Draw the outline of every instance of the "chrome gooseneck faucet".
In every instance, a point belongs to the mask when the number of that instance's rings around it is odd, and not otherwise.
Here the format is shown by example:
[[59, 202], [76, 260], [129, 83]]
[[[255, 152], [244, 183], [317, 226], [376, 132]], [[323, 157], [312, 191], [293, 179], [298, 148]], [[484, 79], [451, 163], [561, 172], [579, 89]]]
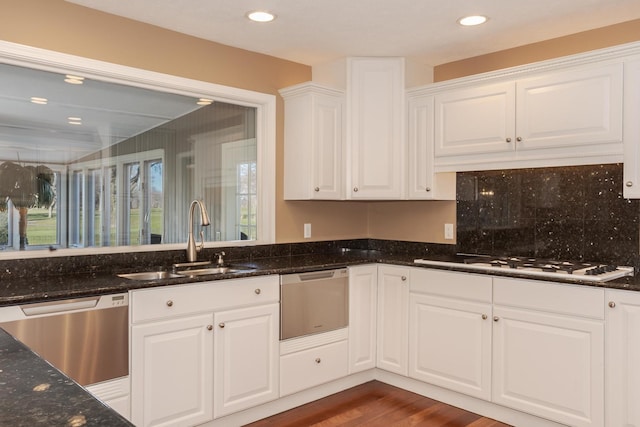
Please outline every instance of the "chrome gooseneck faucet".
[[200, 208], [201, 226], [210, 226], [210, 220], [206, 208], [203, 201], [199, 200], [193, 200], [190, 205], [188, 222], [189, 224], [187, 247], [186, 251], [187, 253], [187, 261], [192, 262], [196, 261], [198, 252], [204, 247], [204, 232], [200, 231], [200, 238], [201, 242], [200, 245], [196, 246], [193, 234], [194, 223], [193, 222], [193, 216], [196, 205]]

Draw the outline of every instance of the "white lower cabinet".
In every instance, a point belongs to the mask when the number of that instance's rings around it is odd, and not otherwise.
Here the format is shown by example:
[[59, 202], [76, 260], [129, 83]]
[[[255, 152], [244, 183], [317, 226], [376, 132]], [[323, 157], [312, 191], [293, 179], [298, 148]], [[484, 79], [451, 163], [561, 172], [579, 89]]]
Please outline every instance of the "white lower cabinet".
[[281, 343], [280, 348], [280, 395], [285, 396], [322, 384], [347, 376], [349, 371], [348, 366], [348, 330], [343, 329], [288, 340]]
[[604, 293], [602, 289], [514, 279], [494, 278], [493, 337], [493, 357], [492, 402], [571, 426], [604, 426]]
[[131, 367], [132, 389], [132, 422], [138, 426], [164, 426], [195, 425], [211, 420], [213, 416], [213, 331], [213, 313], [198, 315], [132, 326], [132, 360]]
[[606, 395], [606, 427], [640, 427], [640, 296], [640, 292], [616, 290], [607, 290], [605, 297], [607, 302], [606, 315]]
[[409, 337], [409, 376], [413, 378], [486, 400], [491, 399], [491, 375], [492, 309], [491, 305], [492, 293], [492, 280], [490, 276], [485, 276], [424, 269], [412, 269], [411, 274]]
[[278, 379], [279, 283], [278, 276], [263, 276], [253, 278], [204, 282], [131, 291], [131, 420], [137, 426], [194, 426], [278, 397]]
[[349, 267], [349, 373], [355, 373], [376, 367], [376, 323], [377, 315], [376, 311], [377, 303], [377, 264]]
[[406, 376], [408, 375], [408, 319], [409, 297], [409, 280], [410, 268], [387, 265], [378, 265], [377, 312], [377, 367], [391, 372]]
[[215, 313], [214, 323], [217, 332], [214, 337], [214, 411], [216, 418], [278, 398], [278, 370], [274, 368], [279, 366], [278, 335], [279, 304], [270, 304]]

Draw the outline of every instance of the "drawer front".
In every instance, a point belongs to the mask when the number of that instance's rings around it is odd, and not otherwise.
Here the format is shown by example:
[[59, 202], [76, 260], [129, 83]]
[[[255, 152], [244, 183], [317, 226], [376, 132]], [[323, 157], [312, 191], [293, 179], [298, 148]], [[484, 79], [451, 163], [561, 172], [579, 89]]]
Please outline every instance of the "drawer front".
[[279, 301], [279, 280], [277, 275], [255, 277], [205, 282], [131, 291], [131, 320], [134, 324], [146, 321], [172, 317], [207, 311], [213, 311], [235, 307], [270, 303]]
[[599, 319], [604, 319], [604, 289], [580, 285], [574, 285], [540, 281], [500, 278], [493, 278], [494, 305], [517, 307], [569, 315], [589, 317]]
[[280, 395], [284, 396], [343, 377], [348, 375], [348, 347], [347, 340], [333, 343], [298, 352], [285, 355], [280, 357]]
[[441, 270], [424, 268], [412, 268], [411, 272], [410, 291], [414, 293], [422, 293], [489, 303], [492, 301], [492, 277], [487, 275], [483, 275], [468, 273], [441, 271]]

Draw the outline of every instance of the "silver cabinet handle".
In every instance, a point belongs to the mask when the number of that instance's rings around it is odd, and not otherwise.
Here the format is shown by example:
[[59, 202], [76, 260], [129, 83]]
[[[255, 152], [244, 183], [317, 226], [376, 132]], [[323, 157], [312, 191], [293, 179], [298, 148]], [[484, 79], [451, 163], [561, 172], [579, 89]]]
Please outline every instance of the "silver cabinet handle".
[[358, 187], [354, 187], [353, 190], [354, 192], [358, 192]]
[[498, 316], [494, 316], [493, 319], [494, 322], [498, 322], [499, 321], [499, 317]]
[[259, 288], [255, 289], [254, 293], [255, 291], [255, 295], [256, 293], [257, 295], [261, 294], [261, 290], [262, 289]]
[[221, 323], [219, 323], [219, 328], [225, 328], [225, 323], [223, 322]]
[[207, 325], [207, 330], [211, 331], [212, 329], [213, 331], [213, 325]]
[[172, 300], [168, 300], [166, 303], [166, 304], [168, 307], [172, 307], [174, 303], [173, 302]]
[[516, 140], [517, 142], [521, 142], [522, 141], [522, 137], [517, 137]]
[[431, 188], [430, 187], [426, 187], [426, 191], [429, 192], [431, 191]]
[[633, 186], [633, 182], [631, 181], [627, 181], [626, 184], [627, 187], [631, 187]]
[[315, 192], [319, 192], [320, 191], [319, 187], [315, 187], [314, 190]]
[[508, 143], [512, 142], [512, 138], [508, 137], [506, 139], [507, 144]]
[[320, 358], [316, 358], [315, 361], [315, 363], [319, 364], [321, 363], [321, 359]]
[[403, 281], [403, 282], [407, 280], [407, 277], [405, 276], [401, 276], [401, 281]]
[[489, 317], [485, 314], [481, 314], [483, 315], [481, 316], [483, 320], [485, 320]]
[[616, 306], [615, 302], [614, 301], [610, 301], [608, 304], [609, 307], [611, 308], [615, 308]]

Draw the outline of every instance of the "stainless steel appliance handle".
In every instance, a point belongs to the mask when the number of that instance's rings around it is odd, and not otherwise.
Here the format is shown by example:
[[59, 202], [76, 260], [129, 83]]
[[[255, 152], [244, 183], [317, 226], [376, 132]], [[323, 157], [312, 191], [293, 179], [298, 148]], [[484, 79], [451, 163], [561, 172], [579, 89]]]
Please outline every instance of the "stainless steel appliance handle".
[[299, 278], [301, 281], [312, 280], [324, 279], [331, 278], [334, 276], [334, 271], [318, 271], [320, 272], [315, 272], [305, 273], [299, 274]]
[[81, 309], [88, 309], [96, 307], [100, 298], [101, 297], [88, 297], [90, 298], [85, 298], [51, 302], [27, 305], [20, 307], [25, 316], [30, 316], [57, 313], [61, 313]]

